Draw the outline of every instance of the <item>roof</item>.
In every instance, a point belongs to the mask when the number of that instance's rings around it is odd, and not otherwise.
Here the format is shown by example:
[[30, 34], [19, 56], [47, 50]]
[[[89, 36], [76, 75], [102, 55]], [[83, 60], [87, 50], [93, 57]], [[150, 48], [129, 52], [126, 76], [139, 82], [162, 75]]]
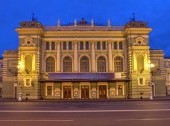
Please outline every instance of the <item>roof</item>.
[[104, 24], [100, 25], [95, 23], [94, 22], [92, 19], [90, 23], [86, 20], [83, 18], [79, 21], [76, 21], [75, 19], [74, 23], [63, 25], [60, 24], [60, 21], [58, 21], [58, 25], [54, 26], [45, 26], [43, 25], [38, 21], [34, 19], [30, 21], [24, 21], [20, 23], [20, 28], [41, 28], [46, 31], [122, 31], [126, 28], [148, 28], [147, 23], [142, 21], [137, 21], [133, 20], [128, 22], [126, 25], [120, 26], [111, 26], [110, 23], [110, 19], [107, 24], [108, 25], [102, 25]]
[[133, 20], [129, 22], [124, 26], [127, 28], [148, 28], [147, 23], [143, 21], [139, 21]]
[[24, 21], [20, 23], [20, 28], [42, 28], [43, 27], [41, 23], [35, 20], [31, 20], [33, 21]]

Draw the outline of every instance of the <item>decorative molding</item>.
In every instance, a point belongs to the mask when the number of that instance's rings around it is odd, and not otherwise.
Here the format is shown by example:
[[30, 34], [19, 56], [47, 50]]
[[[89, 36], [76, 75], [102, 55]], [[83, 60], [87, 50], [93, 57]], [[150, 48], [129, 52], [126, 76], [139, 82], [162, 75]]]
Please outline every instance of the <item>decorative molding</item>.
[[140, 36], [141, 37], [136, 37], [135, 40], [135, 42], [131, 44], [134, 46], [147, 46], [147, 44], [144, 38]]

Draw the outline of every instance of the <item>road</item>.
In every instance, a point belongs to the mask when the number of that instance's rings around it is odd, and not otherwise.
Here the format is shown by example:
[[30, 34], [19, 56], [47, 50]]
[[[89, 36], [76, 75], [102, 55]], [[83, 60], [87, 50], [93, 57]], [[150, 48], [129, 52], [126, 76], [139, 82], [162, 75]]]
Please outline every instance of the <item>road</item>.
[[170, 101], [122, 101], [88, 102], [77, 101], [75, 102], [64, 102], [61, 101], [57, 102], [0, 102], [0, 126], [125, 126], [123, 125], [130, 126], [170, 126]]

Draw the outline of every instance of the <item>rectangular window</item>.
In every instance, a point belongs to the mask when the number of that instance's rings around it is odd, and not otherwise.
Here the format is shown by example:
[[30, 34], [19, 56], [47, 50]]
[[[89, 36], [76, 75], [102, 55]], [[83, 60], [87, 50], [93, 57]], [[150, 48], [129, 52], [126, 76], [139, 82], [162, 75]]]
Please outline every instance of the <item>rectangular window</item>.
[[121, 42], [119, 42], [119, 49], [123, 49], [123, 43]]
[[46, 50], [50, 50], [50, 43], [48, 42], [46, 42]]
[[97, 50], [100, 50], [100, 42], [97, 42]]
[[106, 50], [106, 42], [102, 42], [102, 49], [105, 50]]
[[117, 42], [114, 42], [114, 49], [117, 49]]
[[71, 50], [72, 50], [72, 42], [69, 42], [68, 45], [68, 49]]
[[55, 42], [52, 42], [51, 45], [51, 50], [55, 50]]
[[65, 42], [63, 42], [63, 50], [66, 50], [67, 48], [67, 43]]
[[52, 96], [52, 86], [47, 86], [47, 94], [48, 96]]
[[86, 42], [85, 45], [85, 49], [88, 50], [89, 50], [89, 42]]
[[80, 50], [83, 50], [83, 42], [80, 42]]
[[123, 86], [122, 85], [118, 85], [118, 95], [123, 95]]
[[25, 82], [25, 86], [31, 86], [31, 80], [30, 79], [26, 79]]
[[139, 80], [139, 84], [141, 85], [145, 84], [143, 82], [143, 78], [140, 78]]

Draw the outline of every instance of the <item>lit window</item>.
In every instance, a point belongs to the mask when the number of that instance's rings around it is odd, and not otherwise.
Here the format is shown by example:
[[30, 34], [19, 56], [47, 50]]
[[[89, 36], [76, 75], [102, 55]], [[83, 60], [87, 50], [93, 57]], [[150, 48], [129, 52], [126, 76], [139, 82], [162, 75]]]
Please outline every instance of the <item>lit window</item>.
[[88, 50], [89, 50], [89, 42], [86, 42], [85, 45], [85, 49]]
[[123, 49], [123, 43], [121, 42], [119, 42], [119, 49]]
[[69, 42], [68, 45], [68, 49], [71, 50], [72, 50], [72, 42]]
[[102, 49], [105, 50], [106, 48], [106, 42], [102, 42]]
[[116, 58], [115, 56], [114, 63], [114, 68], [115, 72], [123, 72], [123, 58], [118, 56]]
[[55, 72], [55, 61], [53, 57], [48, 57], [46, 60], [46, 72]]
[[32, 70], [32, 56], [31, 55], [27, 55], [25, 58], [25, 71], [27, 74], [31, 74], [30, 73]]
[[52, 42], [51, 45], [51, 50], [55, 50], [55, 42]]
[[114, 49], [118, 49], [117, 46], [117, 42], [114, 42]]
[[52, 96], [52, 86], [47, 86], [47, 94], [48, 96]]
[[142, 55], [138, 55], [137, 58], [137, 70], [141, 72], [143, 72], [144, 68], [144, 56]]
[[106, 61], [105, 57], [102, 57], [102, 56], [98, 58], [97, 61], [97, 71], [100, 72], [106, 72]]
[[100, 50], [101, 49], [100, 45], [101, 46], [99, 41], [98, 43], [97, 41], [97, 50]]
[[118, 85], [118, 90], [117, 88], [118, 92], [118, 95], [123, 95], [123, 86], [122, 85]]
[[63, 60], [63, 72], [72, 72], [72, 59], [71, 58], [67, 56], [67, 58], [66, 56]]
[[50, 50], [50, 43], [48, 42], [46, 42], [46, 50]]
[[89, 59], [88, 58], [84, 56], [84, 58], [83, 56], [80, 60], [80, 72], [89, 72]]
[[31, 83], [30, 79], [26, 79], [25, 87], [26, 86], [30, 86], [31, 84]]
[[65, 42], [63, 42], [63, 50], [66, 50], [67, 48], [67, 43]]
[[139, 84], [142, 85], [144, 84], [143, 79], [144, 78], [139, 78]]
[[83, 50], [83, 42], [80, 42], [80, 50]]

